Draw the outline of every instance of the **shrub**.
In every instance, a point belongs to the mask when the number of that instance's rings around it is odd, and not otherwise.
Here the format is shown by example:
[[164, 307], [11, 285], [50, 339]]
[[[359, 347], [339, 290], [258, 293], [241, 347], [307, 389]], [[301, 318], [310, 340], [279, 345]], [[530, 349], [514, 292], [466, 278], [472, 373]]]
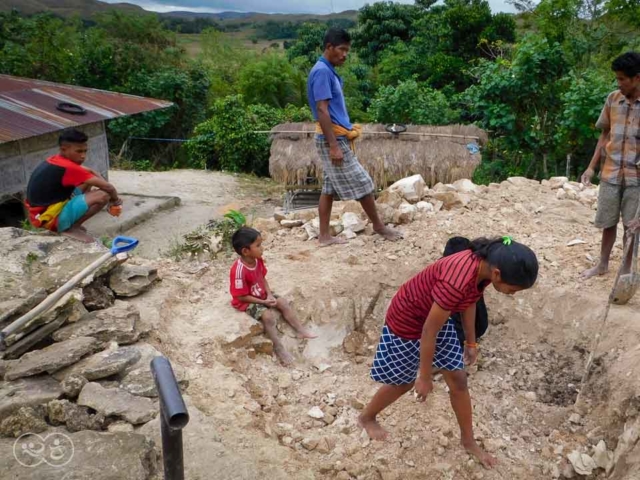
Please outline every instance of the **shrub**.
[[196, 127], [194, 137], [185, 144], [192, 163], [235, 172], [248, 172], [263, 176], [268, 175], [268, 166], [270, 146], [269, 134], [255, 132], [267, 132], [280, 123], [295, 121], [310, 121], [311, 115], [307, 107], [300, 108], [288, 104], [285, 109], [278, 109], [265, 105], [245, 105], [243, 95], [232, 95], [215, 102], [210, 112], [211, 118]]
[[452, 109], [448, 99], [444, 94], [414, 80], [409, 80], [399, 83], [396, 87], [390, 86], [384, 86], [379, 89], [371, 105], [371, 112], [375, 122], [433, 125], [444, 125], [452, 123], [458, 120], [459, 116], [458, 112]]

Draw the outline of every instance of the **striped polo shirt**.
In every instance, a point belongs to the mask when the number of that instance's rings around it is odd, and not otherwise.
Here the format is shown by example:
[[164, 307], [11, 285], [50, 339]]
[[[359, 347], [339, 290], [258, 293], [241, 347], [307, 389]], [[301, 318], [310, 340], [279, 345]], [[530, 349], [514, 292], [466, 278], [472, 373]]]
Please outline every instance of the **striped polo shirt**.
[[461, 252], [441, 259], [429, 266], [405, 283], [401, 287], [392, 300], [386, 315], [386, 323], [394, 334], [405, 339], [420, 339], [425, 321], [435, 301], [441, 308], [452, 313], [461, 312], [473, 305], [482, 297], [484, 288], [491, 282], [486, 282], [482, 285], [477, 285], [477, 277], [481, 259], [473, 254], [471, 250]]

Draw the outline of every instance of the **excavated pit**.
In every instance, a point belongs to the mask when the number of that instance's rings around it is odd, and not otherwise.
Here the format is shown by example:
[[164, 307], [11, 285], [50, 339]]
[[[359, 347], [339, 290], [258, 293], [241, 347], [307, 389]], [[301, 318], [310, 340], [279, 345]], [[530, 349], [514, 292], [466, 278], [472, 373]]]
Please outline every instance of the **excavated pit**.
[[[206, 478], [210, 471], [220, 471], [220, 478], [344, 479], [373, 480], [425, 479], [442, 480], [512, 479], [549, 480], [572, 472], [567, 456], [573, 452], [590, 455], [602, 439], [609, 453], [616, 452], [607, 478], [603, 468], [594, 469], [588, 479], [639, 480], [638, 411], [632, 399], [640, 395], [640, 378], [636, 366], [640, 361], [640, 311], [637, 298], [625, 307], [613, 306], [596, 352], [592, 372], [576, 406], [581, 379], [601, 323], [612, 276], [581, 282], [579, 274], [598, 253], [599, 235], [589, 222], [593, 210], [577, 203], [558, 200], [550, 187], [527, 185], [495, 187], [476, 197], [466, 209], [427, 215], [404, 227], [405, 241], [392, 245], [362, 234], [347, 246], [320, 250], [291, 234], [265, 233], [269, 282], [277, 293], [289, 298], [302, 320], [321, 335], [316, 341], [299, 341], [285, 324], [278, 325], [284, 342], [297, 358], [293, 368], [282, 368], [269, 353], [268, 341], [228, 306], [228, 269], [232, 259], [221, 258], [203, 267], [169, 263], [162, 268], [163, 283], [146, 299], [157, 346], [188, 370], [191, 380], [187, 395], [211, 431], [197, 436], [197, 450], [226, 448], [218, 460], [193, 453], [194, 463], [187, 463], [188, 476]], [[499, 466], [487, 472], [459, 446], [459, 433], [444, 382], [440, 379], [425, 406], [407, 394], [381, 415], [381, 422], [391, 433], [389, 442], [369, 442], [356, 424], [359, 413], [378, 388], [368, 375], [389, 300], [404, 281], [439, 257], [448, 238], [455, 235], [475, 236], [508, 232], [536, 250], [542, 269], [536, 287], [511, 297], [487, 289], [490, 328], [482, 342], [478, 365], [470, 369], [469, 383], [474, 406], [474, 428], [478, 442], [499, 459]], [[241, 461], [247, 471], [240, 476], [226, 465]], [[318, 407], [325, 416], [319, 420], [308, 415]], [[612, 265], [620, 261], [620, 247], [615, 247]], [[213, 430], [219, 441], [210, 440]]]
[[[238, 427], [241, 444], [250, 445], [257, 439], [277, 447], [288, 461], [280, 478], [335, 478], [345, 464], [351, 471], [349, 478], [366, 479], [408, 478], [489, 479], [520, 478], [547, 480], [567, 466], [567, 454], [574, 450], [590, 451], [596, 439], [604, 438], [612, 451], [625, 421], [611, 421], [612, 401], [608, 366], [612, 360], [597, 354], [581, 408], [574, 407], [592, 340], [600, 323], [604, 303], [598, 298], [543, 285], [509, 298], [489, 288], [486, 294], [491, 326], [482, 341], [479, 365], [470, 369], [470, 385], [475, 411], [474, 421], [478, 440], [502, 462], [495, 471], [486, 472], [458, 446], [459, 435], [444, 383], [440, 378], [426, 408], [407, 395], [382, 414], [382, 423], [393, 434], [390, 444], [369, 443], [362, 437], [356, 423], [357, 414], [377, 388], [367, 376], [386, 310], [401, 278], [407, 278], [407, 269], [397, 269], [389, 284], [365, 285], [363, 276], [336, 287], [340, 296], [298, 285], [286, 292], [303, 320], [321, 335], [314, 341], [299, 341], [285, 323], [278, 324], [284, 343], [298, 359], [293, 369], [282, 368], [268, 353], [252, 353], [252, 347], [223, 347], [219, 342], [200, 339], [195, 350], [184, 350], [181, 339], [161, 337], [184, 362], [203, 360], [192, 370], [198, 373], [188, 392], [196, 405], [206, 413], [214, 412], [227, 434]], [[330, 423], [308, 417], [308, 411], [317, 406], [329, 415]], [[224, 370], [223, 386], [210, 387]], [[568, 420], [574, 412], [580, 412], [580, 425]], [[629, 313], [617, 306], [618, 317], [628, 318]], [[189, 288], [179, 296], [189, 298]], [[352, 465], [365, 463], [366, 467], [356, 468]], [[273, 458], [256, 462], [272, 462]]]

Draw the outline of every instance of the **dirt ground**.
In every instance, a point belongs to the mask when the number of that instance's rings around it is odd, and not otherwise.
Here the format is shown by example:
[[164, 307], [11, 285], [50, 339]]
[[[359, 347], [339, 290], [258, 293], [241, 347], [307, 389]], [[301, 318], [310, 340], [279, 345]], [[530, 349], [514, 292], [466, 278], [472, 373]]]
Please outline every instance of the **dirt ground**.
[[272, 209], [269, 199], [271, 193], [277, 192], [278, 188], [271, 183], [246, 176], [240, 176], [218, 172], [190, 170], [175, 170], [167, 172], [143, 172], [111, 170], [108, 179], [115, 185], [119, 192], [155, 196], [175, 196], [181, 199], [180, 206], [157, 215], [125, 233], [140, 240], [140, 246], [136, 251], [136, 255], [148, 258], [156, 258], [168, 252], [175, 243], [181, 241], [183, 235], [191, 232], [214, 218], [219, 217], [231, 209], [245, 209], [249, 215], [259, 215], [266, 214], [266, 210]]
[[[467, 208], [425, 215], [403, 228], [405, 239], [396, 245], [364, 234], [344, 246], [320, 249], [288, 232], [268, 234], [265, 249], [271, 287], [291, 300], [305, 324], [320, 334], [318, 339], [300, 342], [285, 325], [280, 327], [284, 340], [296, 357], [294, 368], [281, 367], [270, 355], [249, 356], [245, 348], [223, 347], [227, 333], [234, 330], [238, 317], [228, 304], [228, 273], [233, 257], [199, 262], [158, 261], [161, 286], [134, 300], [152, 331], [152, 343], [188, 370], [191, 380], [187, 393], [195, 416], [184, 433], [187, 479], [223, 478], [250, 479], [266, 476], [278, 479], [415, 479], [444, 480], [511, 479], [548, 480], [567, 472], [566, 456], [575, 449], [590, 453], [590, 447], [604, 439], [612, 451], [625, 424], [638, 413], [629, 408], [631, 398], [640, 392], [640, 376], [637, 372], [640, 337], [640, 297], [623, 307], [614, 306], [596, 356], [595, 370], [578, 406], [574, 406], [586, 360], [598, 330], [614, 274], [582, 282], [578, 276], [599, 254], [599, 232], [591, 225], [595, 212], [575, 201], [559, 200], [548, 186], [494, 187], [474, 198]], [[536, 250], [542, 270], [536, 287], [509, 298], [489, 288], [486, 296], [491, 326], [483, 339], [478, 367], [472, 367], [469, 382], [474, 405], [475, 437], [500, 460], [495, 470], [485, 470], [463, 451], [443, 379], [425, 404], [419, 404], [408, 394], [382, 414], [382, 423], [392, 434], [387, 442], [370, 442], [355, 423], [358, 413], [377, 388], [368, 375], [388, 302], [402, 282], [440, 256], [447, 239], [453, 235], [476, 236], [510, 235]], [[130, 185], [155, 191], [160, 185], [183, 198], [193, 213], [201, 210], [203, 193], [211, 191], [212, 179], [221, 180], [215, 194], [206, 196], [210, 210], [225, 204], [224, 193], [237, 191], [235, 181], [204, 173], [192, 187], [192, 173], [179, 172], [165, 183], [144, 173]], [[616, 479], [638, 479], [628, 465], [613, 472]], [[325, 419], [316, 421], [306, 413], [314, 406], [324, 411]], [[621, 254], [620, 240], [614, 250], [613, 266], [617, 268]], [[161, 231], [183, 214], [178, 215], [153, 227]], [[578, 238], [586, 243], [568, 247], [568, 243]], [[605, 478], [602, 470], [588, 478]]]

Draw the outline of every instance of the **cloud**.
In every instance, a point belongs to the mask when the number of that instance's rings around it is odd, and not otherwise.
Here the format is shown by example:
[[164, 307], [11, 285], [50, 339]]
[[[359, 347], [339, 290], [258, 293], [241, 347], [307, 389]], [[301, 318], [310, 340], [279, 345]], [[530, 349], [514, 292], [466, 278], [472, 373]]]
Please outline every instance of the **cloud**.
[[[374, 3], [374, 0], [124, 0], [136, 4], [148, 10], [160, 12], [183, 10], [198, 12], [245, 11], [251, 11], [269, 13], [306, 13], [325, 14], [347, 10], [353, 10], [361, 8], [365, 3]], [[503, 0], [488, 0], [494, 12], [502, 11], [514, 12], [514, 8]], [[394, 0], [400, 3], [411, 4], [414, 0]], [[123, 0], [101, 0], [110, 3], [117, 3]]]

